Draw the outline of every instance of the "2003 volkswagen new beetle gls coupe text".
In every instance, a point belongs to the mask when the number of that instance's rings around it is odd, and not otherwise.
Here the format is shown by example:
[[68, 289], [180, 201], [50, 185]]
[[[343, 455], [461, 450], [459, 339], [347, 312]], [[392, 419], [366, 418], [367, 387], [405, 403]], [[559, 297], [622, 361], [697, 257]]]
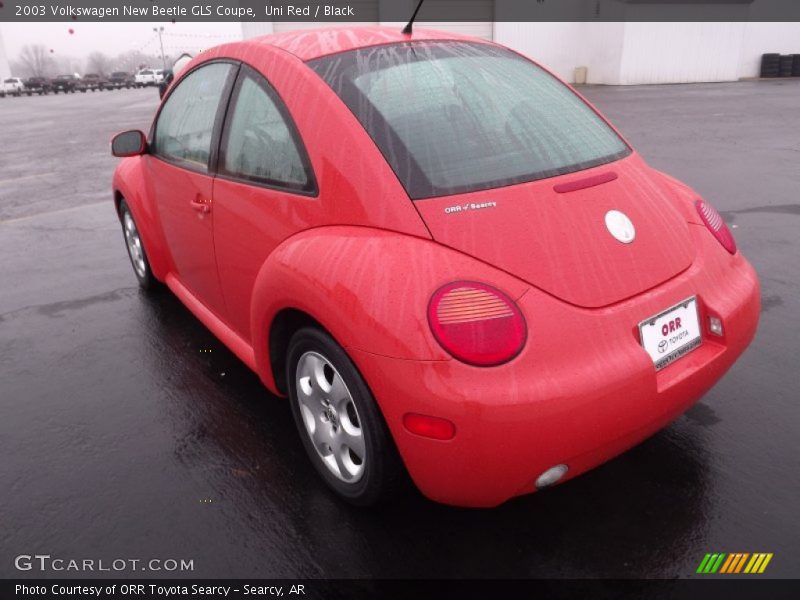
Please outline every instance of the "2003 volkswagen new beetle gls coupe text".
[[113, 176], [113, 194], [135, 274], [144, 289], [162, 282], [277, 395], [288, 396], [301, 439], [315, 468], [334, 491], [355, 504], [370, 505], [392, 494], [405, 469], [424, 495], [441, 503], [488, 507], [578, 475], [637, 444], [676, 418], [721, 378], [754, 337], [760, 310], [759, 281], [717, 211], [687, 186], [651, 168], [604, 118], [570, 87], [523, 56], [490, 42], [436, 32], [363, 28], [288, 33], [224, 45], [201, 53], [177, 76], [167, 92], [148, 135], [130, 130], [113, 138], [113, 153], [124, 157]]

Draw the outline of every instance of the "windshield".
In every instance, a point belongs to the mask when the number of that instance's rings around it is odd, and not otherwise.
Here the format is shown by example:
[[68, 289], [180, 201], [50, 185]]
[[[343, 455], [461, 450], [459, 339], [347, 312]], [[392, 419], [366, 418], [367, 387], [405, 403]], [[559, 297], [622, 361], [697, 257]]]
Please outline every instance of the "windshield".
[[572, 91], [537, 65], [508, 50], [488, 44], [463, 42], [418, 42], [371, 47], [324, 57], [308, 63], [324, 79], [351, 110], [377, 144], [412, 200], [495, 188], [573, 172], [614, 161], [631, 153], [627, 145], [595, 112]]

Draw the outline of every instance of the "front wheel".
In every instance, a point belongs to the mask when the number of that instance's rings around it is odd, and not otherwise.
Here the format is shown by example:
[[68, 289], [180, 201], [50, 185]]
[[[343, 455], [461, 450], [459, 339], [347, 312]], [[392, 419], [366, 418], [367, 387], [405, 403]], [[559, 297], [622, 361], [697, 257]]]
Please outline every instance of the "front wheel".
[[367, 385], [346, 353], [329, 335], [317, 328], [302, 328], [292, 337], [289, 347], [287, 365], [287, 380], [294, 419], [306, 451], [314, 466], [330, 488], [347, 501], [358, 506], [370, 506], [387, 499], [394, 494], [401, 480], [402, 464], [381, 413]]
[[148, 290], [156, 286], [156, 281], [152, 273], [150, 265], [133, 216], [126, 202], [123, 200], [120, 205], [120, 217], [127, 250], [134, 272], [141, 288]]

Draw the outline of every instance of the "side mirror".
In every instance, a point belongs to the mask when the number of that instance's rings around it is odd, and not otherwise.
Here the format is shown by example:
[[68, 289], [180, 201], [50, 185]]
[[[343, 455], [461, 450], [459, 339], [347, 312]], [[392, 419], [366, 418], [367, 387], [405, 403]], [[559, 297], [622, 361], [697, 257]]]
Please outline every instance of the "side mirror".
[[138, 130], [130, 130], [118, 134], [112, 139], [111, 148], [112, 155], [119, 157], [129, 157], [144, 154], [147, 149], [147, 142], [145, 134]]

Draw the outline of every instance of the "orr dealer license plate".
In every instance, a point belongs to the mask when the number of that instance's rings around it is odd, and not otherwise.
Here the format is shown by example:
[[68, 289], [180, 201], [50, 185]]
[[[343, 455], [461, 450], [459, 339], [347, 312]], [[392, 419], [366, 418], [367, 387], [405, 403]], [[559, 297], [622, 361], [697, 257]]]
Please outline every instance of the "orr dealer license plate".
[[692, 297], [639, 324], [639, 329], [641, 344], [651, 357], [656, 370], [660, 370], [677, 360], [699, 346], [702, 342], [699, 317], [696, 297]]

